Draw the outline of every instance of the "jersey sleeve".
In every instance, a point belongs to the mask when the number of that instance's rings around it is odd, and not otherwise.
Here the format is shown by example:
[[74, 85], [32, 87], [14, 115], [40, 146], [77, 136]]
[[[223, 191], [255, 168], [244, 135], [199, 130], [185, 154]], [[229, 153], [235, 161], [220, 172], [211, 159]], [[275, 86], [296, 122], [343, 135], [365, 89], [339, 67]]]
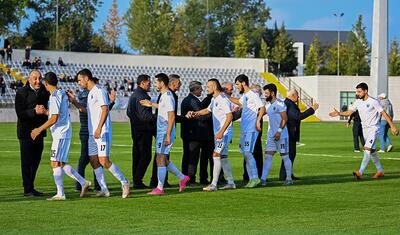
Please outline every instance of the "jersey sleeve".
[[279, 106], [278, 104], [279, 109], [278, 109], [280, 113], [282, 112], [286, 112], [287, 110], [287, 108], [284, 102], [279, 102]]
[[175, 111], [174, 104], [174, 98], [171, 96], [169, 96], [167, 100], [166, 98], [165, 105], [165, 111], [168, 112], [173, 112]]
[[211, 112], [212, 112], [212, 110], [214, 99], [212, 99], [208, 107], [207, 108], [208, 111]]
[[50, 96], [49, 103], [49, 115], [57, 114], [57, 116], [60, 112], [61, 98], [62, 97], [58, 95], [58, 93], [54, 95], [52, 95]]
[[223, 104], [221, 108], [224, 114], [227, 114], [232, 112], [231, 105], [231, 103], [226, 99], [224, 99]]
[[244, 95], [240, 97], [239, 102], [242, 106], [243, 104], [245, 99], [245, 95]]
[[100, 106], [108, 106], [109, 104], [108, 100], [108, 96], [107, 92], [103, 89], [101, 89], [97, 92], [96, 97], [97, 95], [96, 99], [97, 99]]
[[377, 100], [375, 100], [372, 102], [372, 106], [380, 113], [382, 113], [384, 110], [380, 104]]
[[254, 98], [255, 108], [258, 109], [264, 106], [264, 105], [261, 99], [256, 94]]

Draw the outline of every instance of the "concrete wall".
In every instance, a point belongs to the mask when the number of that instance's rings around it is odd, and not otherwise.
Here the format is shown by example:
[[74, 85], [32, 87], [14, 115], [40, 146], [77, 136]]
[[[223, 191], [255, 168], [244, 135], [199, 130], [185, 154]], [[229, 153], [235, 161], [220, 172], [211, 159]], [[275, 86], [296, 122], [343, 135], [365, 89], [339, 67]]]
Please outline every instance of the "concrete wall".
[[[37, 56], [42, 58], [43, 63], [44, 61], [49, 60], [53, 62], [57, 62], [59, 57], [62, 57], [65, 63], [97, 64], [120, 65], [143, 66], [175, 67], [192, 68], [213, 68], [246, 69], [253, 69], [257, 72], [264, 72], [265, 66], [265, 59], [247, 58], [227, 58], [205, 57], [184, 57], [162, 56], [148, 56], [136, 55], [114, 54], [91, 53], [73, 52], [50, 51], [32, 50], [31, 53], [31, 59]], [[24, 58], [25, 51], [16, 49], [13, 54], [13, 59], [22, 61]]]
[[[333, 76], [313, 76], [311, 77], [292, 77], [293, 81], [296, 83], [316, 100], [316, 102], [320, 104], [320, 107], [316, 114], [322, 121], [336, 121], [340, 118], [331, 119], [328, 114], [334, 107], [340, 110], [340, 91], [355, 91], [355, 87], [358, 83], [365, 82], [370, 85], [372, 79], [368, 76], [339, 76], [341, 77]], [[394, 111], [394, 117], [395, 121], [400, 121], [400, 101], [399, 97], [400, 93], [400, 77], [389, 77], [389, 92], [388, 96], [393, 105]]]

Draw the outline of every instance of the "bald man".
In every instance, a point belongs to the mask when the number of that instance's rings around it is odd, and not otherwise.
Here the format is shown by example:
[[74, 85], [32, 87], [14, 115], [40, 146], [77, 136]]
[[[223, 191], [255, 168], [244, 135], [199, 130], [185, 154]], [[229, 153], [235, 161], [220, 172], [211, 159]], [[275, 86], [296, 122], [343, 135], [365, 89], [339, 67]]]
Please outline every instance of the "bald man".
[[33, 140], [30, 135], [32, 130], [44, 124], [48, 120], [47, 113], [48, 103], [50, 94], [46, 90], [41, 82], [42, 76], [38, 70], [32, 70], [29, 75], [28, 80], [25, 85], [17, 91], [15, 99], [15, 110], [18, 118], [17, 125], [17, 134], [20, 145], [21, 169], [24, 192], [24, 196], [31, 197], [43, 196], [43, 194], [35, 189], [34, 182], [37, 170], [39, 166], [43, 150], [43, 139], [46, 135], [45, 131], [43, 132]]
[[[300, 121], [314, 114], [319, 107], [318, 103], [315, 103], [308, 109], [304, 112], [300, 112], [298, 105], [299, 96], [297, 91], [294, 89], [290, 89], [287, 94], [287, 97], [284, 102], [287, 107], [287, 114], [288, 118], [287, 125], [289, 137], [289, 157], [293, 165], [296, 155], [296, 142], [300, 142]], [[280, 172], [280, 180], [286, 180], [286, 174], [285, 167], [282, 160]], [[292, 174], [292, 179], [295, 180], [300, 179]]]

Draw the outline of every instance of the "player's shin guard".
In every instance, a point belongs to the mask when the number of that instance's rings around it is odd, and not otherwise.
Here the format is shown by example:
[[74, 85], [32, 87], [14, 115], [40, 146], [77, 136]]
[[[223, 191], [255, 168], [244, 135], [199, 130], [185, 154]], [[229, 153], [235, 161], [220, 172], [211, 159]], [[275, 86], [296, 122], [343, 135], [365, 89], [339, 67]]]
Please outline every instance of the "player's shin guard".
[[108, 191], [107, 185], [106, 184], [104, 172], [102, 167], [99, 167], [95, 169], [94, 170], [95, 175], [100, 187], [103, 192]]
[[229, 156], [221, 156], [221, 165], [224, 172], [224, 173], [227, 177], [228, 184], [234, 184], [234, 181], [230, 164], [228, 157]]
[[160, 188], [158, 189], [163, 190], [163, 186], [165, 181], [167, 170], [167, 168], [165, 167], [158, 167], [157, 170], [158, 181], [158, 185], [157, 188]]
[[57, 195], [60, 196], [64, 196], [63, 178], [63, 168], [61, 167], [55, 167], [57, 168], [53, 168], [53, 175], [54, 179], [57, 189]]
[[180, 170], [179, 172], [179, 169], [171, 162], [170, 162], [167, 167], [167, 170], [178, 177], [181, 180], [185, 179], [184, 178], [184, 176]]
[[283, 160], [286, 172], [286, 180], [292, 180], [292, 163], [288, 155], [284, 155], [286, 156], [282, 156], [282, 160]]
[[258, 178], [258, 175], [256, 163], [252, 153], [250, 152], [244, 152], [244, 154], [246, 161], [246, 166], [248, 174], [250, 180]]
[[261, 179], [264, 181], [267, 179], [269, 172], [272, 166], [272, 158], [273, 156], [269, 154], [266, 154], [265, 156], [265, 160], [263, 166], [263, 170]]
[[213, 167], [213, 177], [212, 182], [211, 184], [215, 186], [217, 186], [219, 178], [219, 177], [221, 170], [221, 161], [220, 157], [213, 157], [214, 166]]
[[75, 180], [81, 184], [81, 186], [84, 186], [86, 181], [71, 165], [64, 165], [63, 168], [65, 174], [71, 178]]
[[124, 184], [128, 182], [128, 181], [118, 167], [113, 163], [112, 163], [108, 170], [114, 175], [114, 177], [118, 179], [121, 183], [122, 184]]
[[380, 160], [379, 156], [378, 156], [377, 152], [373, 152], [375, 153], [371, 153], [371, 156], [372, 160], [374, 163], [377, 169], [377, 172], [382, 172], [383, 170]]
[[371, 157], [371, 152], [368, 150], [364, 150], [364, 155], [359, 171], [361, 174], [361, 175], [363, 174], [365, 170], [368, 165], [369, 161]]

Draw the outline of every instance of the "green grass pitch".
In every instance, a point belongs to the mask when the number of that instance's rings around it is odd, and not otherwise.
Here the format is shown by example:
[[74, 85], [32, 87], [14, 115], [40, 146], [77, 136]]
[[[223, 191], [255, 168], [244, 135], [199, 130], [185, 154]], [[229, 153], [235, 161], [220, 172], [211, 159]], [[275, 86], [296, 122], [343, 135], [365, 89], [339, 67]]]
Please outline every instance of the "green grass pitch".
[[[170, 181], [176, 186], [166, 190], [166, 196], [154, 197], [144, 194], [149, 190], [134, 190], [128, 199], [121, 199], [120, 183], [107, 172], [106, 178], [111, 190], [111, 198], [95, 198], [92, 191], [85, 199], [80, 199], [78, 193], [73, 191], [74, 182], [65, 176], [65, 182], [67, 201], [49, 202], [42, 198], [23, 198], [22, 193], [19, 153], [19, 146], [16, 136], [16, 123], [0, 124], [0, 234], [132, 234], [136, 233], [147, 234], [278, 234], [398, 234], [400, 230], [400, 149], [399, 139], [391, 137], [395, 147], [393, 152], [380, 154], [386, 176], [376, 181], [370, 179], [376, 168], [371, 162], [365, 174], [366, 180], [356, 183], [351, 173], [358, 168], [361, 161], [362, 153], [352, 153], [352, 142], [351, 129], [347, 129], [343, 123], [303, 123], [301, 143], [305, 145], [299, 147], [294, 169], [296, 175], [303, 178], [290, 187], [285, 187], [276, 179], [281, 157], [275, 155], [270, 178], [274, 181], [266, 187], [260, 187], [253, 189], [243, 189], [241, 180], [243, 159], [238, 150], [239, 129], [236, 122], [234, 140], [230, 147], [230, 157], [234, 175], [239, 186], [237, 190], [208, 193], [202, 192], [200, 187], [188, 188], [182, 193], [177, 192], [177, 179], [170, 174]], [[113, 144], [111, 158], [121, 169], [131, 179], [131, 143], [129, 123], [113, 123]], [[49, 160], [50, 139], [48, 136], [36, 182], [36, 189], [46, 192], [46, 197], [52, 196], [55, 192]], [[70, 153], [70, 164], [76, 167], [79, 156], [80, 147], [78, 135], [79, 124], [73, 124], [73, 138]], [[178, 138], [173, 146], [171, 160], [180, 167], [182, 152], [182, 139]], [[94, 179], [89, 165], [86, 172], [88, 180]], [[149, 174], [146, 174], [145, 184], [149, 183]]]

